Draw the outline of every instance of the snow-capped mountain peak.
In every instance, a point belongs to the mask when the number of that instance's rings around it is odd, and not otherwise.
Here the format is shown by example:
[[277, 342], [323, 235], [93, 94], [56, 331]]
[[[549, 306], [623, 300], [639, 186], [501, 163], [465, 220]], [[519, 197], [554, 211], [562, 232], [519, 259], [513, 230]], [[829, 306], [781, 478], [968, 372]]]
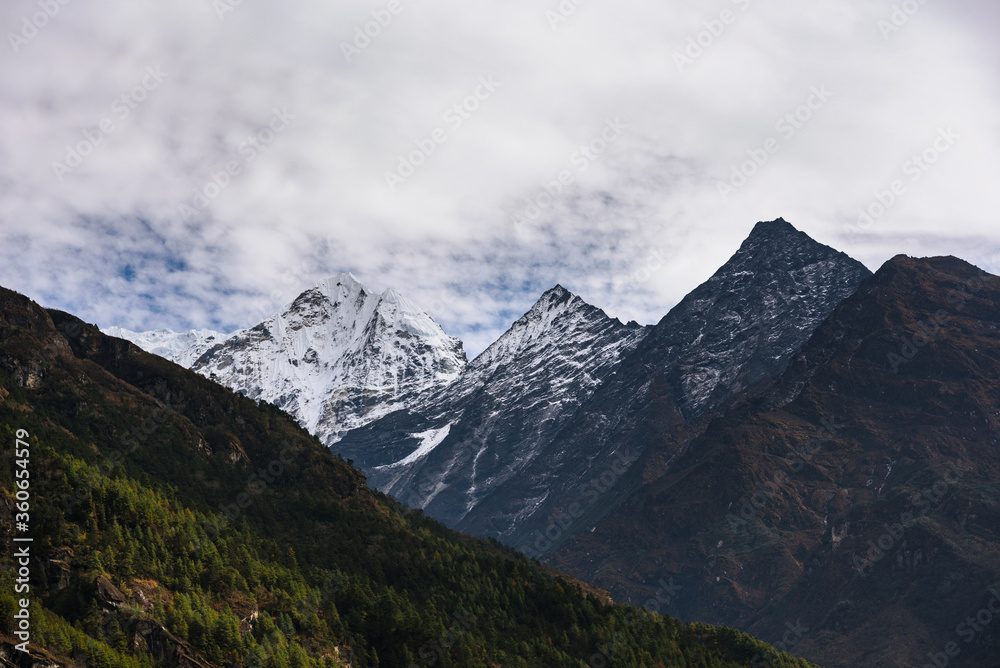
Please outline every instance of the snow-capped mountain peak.
[[442, 341], [447, 338], [440, 326], [414, 302], [399, 293], [390, 287], [381, 294], [379, 306], [379, 313], [385, 318], [388, 325], [393, 326], [400, 330], [428, 340]]
[[[636, 324], [622, 325], [621, 321], [609, 317], [600, 309], [589, 304], [559, 284], [544, 293], [524, 315], [512, 324], [508, 330], [469, 364], [469, 373], [488, 371], [523, 355], [540, 354], [541, 350], [561, 348], [568, 350], [575, 344], [586, 344], [589, 339], [605, 329], [634, 329], [637, 333], [642, 329]], [[637, 342], [637, 338], [626, 336], [621, 341], [628, 341], [630, 345]]]
[[161, 354], [254, 399], [270, 401], [288, 412], [329, 446], [343, 433], [408, 404], [427, 391], [446, 385], [459, 376], [467, 361], [460, 341], [444, 333], [440, 326], [415, 303], [391, 288], [380, 294], [368, 291], [354, 275], [345, 273], [325, 279], [299, 295], [279, 312], [255, 326], [226, 335], [210, 332], [131, 332], [110, 327], [106, 333], [128, 339], [147, 350]]

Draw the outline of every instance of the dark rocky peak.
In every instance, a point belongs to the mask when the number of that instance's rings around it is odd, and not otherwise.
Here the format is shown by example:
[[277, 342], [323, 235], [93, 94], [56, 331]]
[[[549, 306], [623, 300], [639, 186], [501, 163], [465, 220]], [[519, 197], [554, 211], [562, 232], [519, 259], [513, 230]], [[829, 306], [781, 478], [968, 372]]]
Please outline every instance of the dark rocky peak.
[[772, 221], [759, 221], [755, 225], [747, 239], [749, 241], [760, 239], [777, 239], [785, 237], [796, 237], [805, 236], [804, 233], [798, 230], [790, 223], [783, 218], [780, 217]]
[[779, 218], [773, 221], [758, 222], [735, 254], [714, 274], [710, 281], [736, 276], [746, 276], [745, 272], [794, 271], [819, 262], [836, 262], [855, 267], [860, 274], [867, 275], [871, 273], [861, 264], [844, 253], [818, 242], [783, 219]]
[[690, 417], [720, 402], [731, 393], [781, 371], [814, 330], [871, 272], [861, 263], [795, 229], [792, 225], [780, 218], [774, 221], [758, 223], [739, 249], [710, 279], [696, 288], [660, 321], [646, 345], [659, 349], [652, 356], [665, 371], [675, 398], [685, 415]]

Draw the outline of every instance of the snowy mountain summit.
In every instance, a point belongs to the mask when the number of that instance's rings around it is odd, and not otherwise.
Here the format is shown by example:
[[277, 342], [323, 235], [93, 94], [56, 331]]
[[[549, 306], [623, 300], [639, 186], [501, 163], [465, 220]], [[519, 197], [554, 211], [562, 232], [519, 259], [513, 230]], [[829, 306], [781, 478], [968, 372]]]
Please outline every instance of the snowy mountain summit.
[[[419, 395], [455, 380], [467, 365], [461, 341], [446, 335], [438, 324], [411, 301], [391, 288], [380, 294], [369, 292], [352, 274], [341, 274], [303, 292], [279, 313], [253, 327], [228, 334], [196, 356], [182, 346], [148, 347], [157, 333], [164, 340], [172, 340], [165, 333], [106, 332], [130, 340], [147, 350], [160, 354], [253, 399], [271, 402], [295, 417], [300, 424], [329, 446], [350, 430], [410, 404]], [[196, 347], [204, 342], [192, 333], [175, 334], [174, 341], [186, 336]]]

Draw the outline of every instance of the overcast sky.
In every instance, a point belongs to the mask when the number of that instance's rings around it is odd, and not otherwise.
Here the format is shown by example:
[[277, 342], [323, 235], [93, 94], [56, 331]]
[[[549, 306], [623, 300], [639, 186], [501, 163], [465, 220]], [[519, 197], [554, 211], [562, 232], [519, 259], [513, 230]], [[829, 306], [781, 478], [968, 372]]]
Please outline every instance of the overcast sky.
[[895, 254], [959, 256], [1000, 274], [1000, 43], [1000, 9], [994, 0], [715, 0], [453, 1], [407, 0], [266, 2], [250, 0], [4, 0], [0, 16], [0, 284], [104, 326], [235, 329], [253, 324], [323, 277], [350, 270], [373, 291], [393, 287], [415, 300], [475, 355], [557, 282], [620, 319], [652, 323], [735, 252], [756, 221], [780, 217], [875, 268]]

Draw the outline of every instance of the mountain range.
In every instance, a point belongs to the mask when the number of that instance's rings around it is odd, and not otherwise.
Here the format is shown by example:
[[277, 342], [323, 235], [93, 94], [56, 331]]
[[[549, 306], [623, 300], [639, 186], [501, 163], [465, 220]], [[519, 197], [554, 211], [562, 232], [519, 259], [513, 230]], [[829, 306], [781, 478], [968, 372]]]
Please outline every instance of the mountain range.
[[[985, 623], [959, 630], [963, 605], [976, 614], [986, 592], [1000, 585], [1000, 562], [997, 558], [995, 460], [998, 399], [996, 279], [955, 258], [894, 258], [875, 272], [780, 220], [758, 223], [730, 260], [653, 325], [624, 324], [557, 285], [486, 350], [466, 365], [460, 346], [411, 303], [402, 319], [359, 306], [345, 312], [346, 296], [369, 294], [348, 275], [311, 289], [266, 323], [218, 340], [213, 333], [158, 334], [190, 343], [167, 349], [174, 360], [253, 398], [274, 402], [367, 474], [369, 484], [463, 532], [495, 539], [609, 591], [613, 596], [688, 619], [744, 628], [829, 666], [904, 666], [955, 658], [947, 649], [960, 649], [963, 666], [994, 666], [996, 629]], [[141, 346], [155, 343], [149, 333], [129, 335]], [[375, 298], [392, 305], [402, 299], [391, 292]], [[422, 327], [397, 326], [408, 316]]]
[[564, 668], [595, 665], [746, 667], [755, 656], [768, 656], [781, 668], [811, 667], [733, 629], [689, 624], [612, 602], [607, 593], [536, 563], [507, 547], [456, 532], [368, 487], [363, 474], [338, 457], [273, 404], [250, 399], [119, 338], [109, 337], [66, 312], [45, 309], [24, 296], [0, 287], [0, 534], [11, 547], [0, 559], [0, 666], [7, 668], [360, 668], [437, 666]]
[[[463, 531], [498, 538], [533, 555], [544, 553], [627, 495], [633, 484], [627, 472], [658, 432], [714, 405], [740, 386], [777, 373], [823, 318], [869, 273], [859, 262], [813, 241], [784, 221], [758, 224], [732, 259], [653, 327], [624, 326], [559, 288], [549, 292], [473, 363], [459, 381], [404, 412], [395, 413], [348, 434], [336, 448], [357, 461], [378, 487]], [[415, 450], [411, 439], [423, 429], [445, 429], [452, 429], [432, 452]], [[647, 410], [658, 401], [674, 406], [674, 417], [652, 427]], [[565, 313], [550, 317], [561, 301]]]

